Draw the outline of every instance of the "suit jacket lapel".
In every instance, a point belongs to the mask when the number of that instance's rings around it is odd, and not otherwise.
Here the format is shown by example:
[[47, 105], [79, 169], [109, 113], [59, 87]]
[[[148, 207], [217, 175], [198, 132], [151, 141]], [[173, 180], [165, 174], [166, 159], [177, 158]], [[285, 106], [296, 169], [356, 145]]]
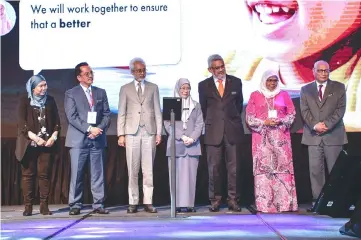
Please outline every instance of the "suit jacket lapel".
[[128, 84], [130, 84], [129, 89], [130, 87], [130, 91], [132, 91], [134, 95], [135, 97], [136, 95], [136, 99], [140, 102], [141, 102], [141, 100], [138, 96], [137, 90], [134, 82], [136, 80], [134, 80], [130, 83]]
[[225, 85], [225, 88], [223, 98], [224, 98], [229, 95], [231, 91], [229, 90], [231, 90], [231, 86], [232, 84], [231, 80], [228, 76], [227, 74]]
[[91, 90], [93, 101], [94, 107], [94, 111], [96, 111], [96, 107], [97, 99], [98, 89], [95, 89], [97, 88], [92, 86]]
[[83, 102], [85, 109], [89, 109], [90, 111], [90, 108], [87, 96], [86, 96], [85, 92], [81, 86], [79, 85], [78, 84], [77, 93], [78, 91], [77, 95], [82, 99], [79, 99]]
[[316, 103], [320, 108], [321, 106], [321, 101], [319, 100], [319, 96], [317, 88], [317, 85], [315, 81], [314, 82], [311, 86], [311, 92], [314, 99]]
[[328, 80], [325, 91], [324, 92], [323, 98], [321, 102], [321, 107], [323, 106], [327, 99], [329, 95], [332, 91], [333, 84], [331, 80]]
[[144, 81], [144, 88], [143, 92], [142, 97], [140, 100], [140, 103], [143, 103], [146, 97], [146, 93], [147, 94], [149, 89], [149, 85], [147, 81]]
[[221, 97], [218, 90], [213, 77], [210, 77], [209, 80], [209, 84], [213, 92], [220, 98], [221, 98]]

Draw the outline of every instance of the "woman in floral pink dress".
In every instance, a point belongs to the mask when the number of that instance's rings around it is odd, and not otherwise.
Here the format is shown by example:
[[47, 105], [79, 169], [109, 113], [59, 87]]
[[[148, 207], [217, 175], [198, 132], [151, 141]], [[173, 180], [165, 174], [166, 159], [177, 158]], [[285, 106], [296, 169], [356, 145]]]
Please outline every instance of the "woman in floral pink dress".
[[246, 110], [246, 120], [248, 125], [252, 131], [252, 143], [253, 169], [255, 189], [255, 201], [258, 212], [270, 212], [297, 211], [298, 207], [296, 193], [290, 134], [289, 129], [295, 118], [295, 109], [291, 99], [287, 92], [280, 90], [278, 83], [279, 80], [278, 73], [273, 71], [266, 71], [263, 75], [259, 90], [252, 93]]

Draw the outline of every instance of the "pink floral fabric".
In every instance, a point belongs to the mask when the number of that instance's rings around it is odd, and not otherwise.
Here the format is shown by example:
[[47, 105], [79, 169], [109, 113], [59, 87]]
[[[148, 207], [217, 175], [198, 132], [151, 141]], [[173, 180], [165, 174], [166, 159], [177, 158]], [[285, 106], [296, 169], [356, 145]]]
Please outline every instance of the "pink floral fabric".
[[[246, 109], [246, 121], [252, 132], [253, 173], [255, 178], [255, 198], [257, 210], [263, 212], [296, 211], [298, 207], [296, 193], [294, 174], [290, 133], [289, 129], [295, 118], [295, 109], [291, 99], [286, 91], [282, 91], [273, 98], [267, 99], [258, 91], [252, 93]], [[264, 122], [268, 117], [268, 109], [273, 109], [277, 111], [277, 118], [282, 123], [275, 127], [265, 126]]]

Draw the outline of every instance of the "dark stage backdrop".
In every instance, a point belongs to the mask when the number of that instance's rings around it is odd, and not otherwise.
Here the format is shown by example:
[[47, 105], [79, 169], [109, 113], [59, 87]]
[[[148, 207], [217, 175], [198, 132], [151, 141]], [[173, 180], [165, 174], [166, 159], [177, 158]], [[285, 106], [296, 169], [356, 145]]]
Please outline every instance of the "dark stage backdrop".
[[[117, 136], [108, 136], [108, 141], [106, 169], [106, 206], [123, 204], [128, 204], [128, 178], [126, 161], [125, 156], [125, 149], [117, 146]], [[2, 205], [17, 205], [23, 203], [21, 188], [21, 172], [20, 165], [14, 156], [15, 146], [15, 138], [2, 138], [1, 149], [1, 197]], [[68, 199], [70, 176], [70, 158], [68, 149], [64, 147], [64, 138], [60, 138], [58, 143], [59, 151], [54, 160], [52, 171], [50, 202], [52, 204], [68, 204]], [[295, 174], [297, 193], [299, 203], [304, 203], [311, 200], [311, 191], [309, 178], [307, 146], [301, 145], [301, 134], [292, 134], [292, 140]], [[165, 205], [170, 203], [168, 168], [167, 158], [165, 156], [166, 144], [166, 136], [157, 150], [154, 167], [154, 195], [153, 200], [155, 205]], [[247, 140], [242, 147], [243, 156], [239, 161], [240, 168], [238, 174], [239, 177], [245, 177], [242, 188], [241, 201], [242, 204], [249, 204], [254, 201], [253, 192], [252, 160], [251, 151], [251, 136], [247, 135]], [[196, 204], [208, 204], [208, 174], [206, 158], [204, 154], [200, 159], [197, 178], [196, 197]], [[361, 133], [348, 133], [349, 143], [346, 148], [350, 154], [361, 156], [360, 151]], [[84, 203], [92, 203], [92, 200], [89, 183], [89, 176], [87, 172], [85, 179]], [[226, 189], [226, 179], [224, 182], [224, 189]], [[37, 196], [37, 202], [39, 202], [39, 196]]]

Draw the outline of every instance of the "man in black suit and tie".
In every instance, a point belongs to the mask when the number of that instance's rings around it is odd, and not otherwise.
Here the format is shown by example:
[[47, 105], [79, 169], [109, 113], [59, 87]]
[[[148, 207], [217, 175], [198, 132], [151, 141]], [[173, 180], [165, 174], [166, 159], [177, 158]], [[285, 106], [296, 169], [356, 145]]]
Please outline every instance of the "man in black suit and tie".
[[228, 177], [228, 209], [237, 212], [242, 211], [238, 204], [239, 194], [237, 185], [242, 183], [237, 181], [237, 161], [240, 157], [239, 147], [240, 143], [244, 136], [241, 115], [243, 105], [242, 84], [241, 79], [226, 74], [225, 64], [222, 57], [218, 55], [211, 55], [208, 59], [208, 70], [213, 76], [199, 83], [198, 89], [199, 93], [199, 98], [205, 123], [205, 137], [204, 142], [206, 146], [207, 157], [209, 176], [209, 196], [211, 203], [210, 211], [215, 212], [219, 211], [222, 195], [221, 184], [222, 186], [221, 165], [225, 161]]

